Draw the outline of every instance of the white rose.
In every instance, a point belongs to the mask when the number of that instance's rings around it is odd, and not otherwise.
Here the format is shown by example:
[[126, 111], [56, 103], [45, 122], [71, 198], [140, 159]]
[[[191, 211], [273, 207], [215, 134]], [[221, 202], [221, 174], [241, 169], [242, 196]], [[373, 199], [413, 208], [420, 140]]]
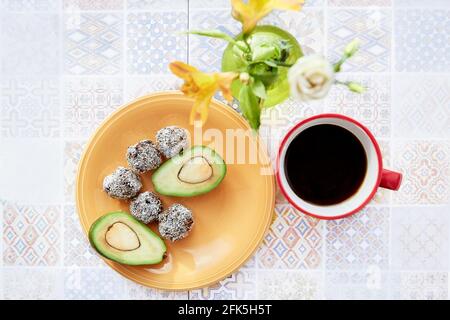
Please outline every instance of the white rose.
[[298, 59], [296, 63], [289, 69], [288, 75], [288, 79], [290, 86], [290, 91], [292, 96], [301, 100], [318, 99], [325, 97], [334, 81], [334, 73], [332, 65], [324, 58], [318, 55], [312, 55], [308, 56], [304, 56]]

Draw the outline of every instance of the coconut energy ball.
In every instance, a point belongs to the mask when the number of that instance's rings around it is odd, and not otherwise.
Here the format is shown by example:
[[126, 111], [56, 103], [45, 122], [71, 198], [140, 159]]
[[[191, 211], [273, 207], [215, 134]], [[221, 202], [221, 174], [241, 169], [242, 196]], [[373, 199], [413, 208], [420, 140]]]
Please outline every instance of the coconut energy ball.
[[129, 199], [135, 197], [138, 193], [142, 186], [141, 180], [138, 175], [131, 170], [123, 167], [118, 167], [114, 172], [104, 178], [103, 183], [103, 188], [106, 193], [113, 198], [118, 199]]
[[180, 204], [174, 204], [166, 210], [161, 213], [159, 217], [160, 224], [159, 225], [159, 231], [162, 237], [171, 241], [176, 241], [184, 238], [187, 236], [193, 225], [193, 220], [192, 211], [184, 206]]
[[126, 156], [129, 166], [134, 170], [139, 173], [144, 173], [144, 172], [158, 168], [162, 162], [162, 158], [160, 153], [153, 142], [149, 140], [143, 140], [132, 146], [128, 147]]
[[160, 152], [167, 158], [171, 158], [187, 148], [188, 146], [188, 135], [185, 129], [174, 126], [169, 126], [159, 130], [156, 135], [157, 146]]
[[146, 191], [146, 192], [140, 193], [137, 197], [132, 200], [130, 206], [130, 213], [137, 219], [146, 224], [157, 220], [163, 208], [162, 203], [159, 197], [155, 193]]

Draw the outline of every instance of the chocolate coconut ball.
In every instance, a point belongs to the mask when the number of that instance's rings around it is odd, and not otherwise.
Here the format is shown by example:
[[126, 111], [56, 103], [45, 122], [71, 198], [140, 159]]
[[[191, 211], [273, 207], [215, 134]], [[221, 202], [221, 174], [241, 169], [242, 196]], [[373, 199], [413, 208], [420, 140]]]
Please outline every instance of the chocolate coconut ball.
[[188, 135], [185, 129], [174, 126], [169, 126], [159, 130], [156, 135], [156, 139], [158, 150], [167, 158], [171, 158], [184, 150], [188, 147]]
[[161, 213], [159, 217], [160, 224], [159, 225], [159, 231], [162, 237], [171, 241], [176, 241], [184, 238], [187, 236], [193, 225], [193, 220], [192, 211], [184, 206], [180, 204], [174, 204], [166, 210]]
[[118, 199], [129, 199], [135, 197], [141, 188], [142, 184], [140, 179], [138, 175], [131, 170], [123, 167], [118, 167], [114, 172], [104, 178], [103, 183], [103, 188], [106, 193], [113, 198]]
[[162, 211], [162, 203], [159, 197], [155, 193], [146, 191], [146, 192], [140, 193], [137, 197], [132, 200], [130, 206], [130, 213], [137, 219], [146, 224], [157, 220], [159, 216]]
[[153, 142], [149, 140], [144, 140], [139, 142], [135, 145], [128, 147], [127, 152], [127, 160], [130, 167], [136, 172], [141, 173], [158, 168], [162, 162], [162, 158], [160, 153]]

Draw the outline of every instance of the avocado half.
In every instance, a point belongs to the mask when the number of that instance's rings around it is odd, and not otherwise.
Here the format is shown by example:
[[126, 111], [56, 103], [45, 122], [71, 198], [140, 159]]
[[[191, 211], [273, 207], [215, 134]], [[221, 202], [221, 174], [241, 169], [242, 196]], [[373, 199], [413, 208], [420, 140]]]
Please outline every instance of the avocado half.
[[144, 224], [140, 222], [126, 212], [112, 212], [104, 215], [95, 221], [92, 225], [89, 232], [89, 239], [92, 245], [100, 255], [117, 262], [128, 265], [145, 265], [156, 264], [162, 261], [166, 251], [166, 247], [162, 239]]
[[205, 146], [195, 146], [174, 157], [167, 161], [154, 172], [152, 176], [152, 181], [156, 192], [161, 194], [170, 196], [189, 197], [206, 193], [212, 190], [218, 186], [225, 176], [226, 172], [226, 165], [223, 159], [213, 150]]

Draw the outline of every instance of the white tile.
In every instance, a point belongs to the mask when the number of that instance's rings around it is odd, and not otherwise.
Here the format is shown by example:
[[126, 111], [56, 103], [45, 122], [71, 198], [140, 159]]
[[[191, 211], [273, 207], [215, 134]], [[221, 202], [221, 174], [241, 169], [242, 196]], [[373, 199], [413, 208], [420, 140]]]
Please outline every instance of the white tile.
[[56, 204], [62, 202], [62, 166], [61, 162], [62, 154], [61, 143], [58, 141], [43, 139], [36, 140], [3, 138], [1, 146], [2, 150], [0, 157], [0, 176], [2, 177], [0, 181], [0, 198], [7, 199], [12, 202], [33, 203], [43, 204], [50, 203]]

